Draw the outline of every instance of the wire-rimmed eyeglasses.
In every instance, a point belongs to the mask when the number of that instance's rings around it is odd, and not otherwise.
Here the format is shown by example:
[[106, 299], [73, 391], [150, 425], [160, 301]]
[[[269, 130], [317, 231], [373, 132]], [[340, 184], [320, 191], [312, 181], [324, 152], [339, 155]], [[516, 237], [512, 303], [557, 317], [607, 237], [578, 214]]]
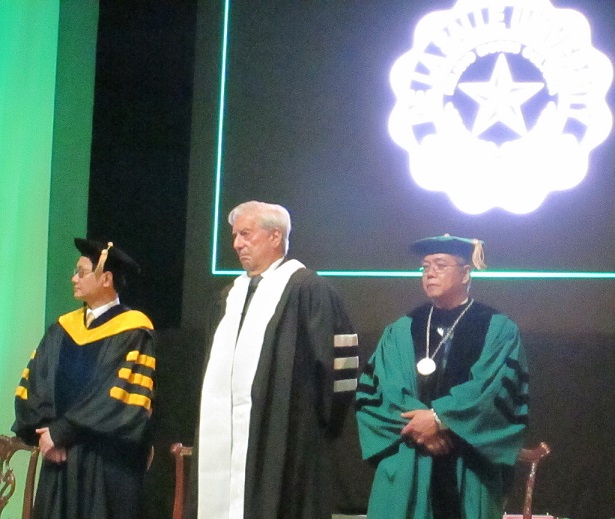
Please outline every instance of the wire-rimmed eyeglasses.
[[75, 267], [72, 273], [72, 277], [76, 276], [81, 279], [82, 278], [87, 275], [92, 273], [94, 271], [90, 269], [84, 269], [80, 267]]
[[420, 272], [425, 276], [429, 271], [433, 269], [436, 274], [440, 274], [444, 272], [448, 268], [457, 267], [461, 267], [465, 265], [462, 263], [458, 263], [450, 264], [442, 262], [436, 262], [432, 263], [423, 263], [419, 269]]

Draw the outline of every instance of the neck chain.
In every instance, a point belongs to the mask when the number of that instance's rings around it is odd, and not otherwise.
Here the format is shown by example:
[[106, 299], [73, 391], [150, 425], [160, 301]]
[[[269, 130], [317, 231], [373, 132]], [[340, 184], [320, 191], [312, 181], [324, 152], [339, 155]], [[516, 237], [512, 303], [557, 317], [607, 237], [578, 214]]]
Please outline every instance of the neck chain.
[[456, 326], [472, 305], [474, 301], [473, 298], [467, 305], [457, 318], [444, 336], [440, 341], [434, 352], [430, 355], [429, 351], [430, 343], [430, 332], [431, 322], [434, 306], [432, 305], [428, 316], [426, 334], [426, 348], [425, 357], [417, 363], [417, 369], [418, 373], [424, 376], [432, 374], [436, 369], [436, 365], [433, 359], [436, 355], [441, 347], [449, 338], [452, 334]]

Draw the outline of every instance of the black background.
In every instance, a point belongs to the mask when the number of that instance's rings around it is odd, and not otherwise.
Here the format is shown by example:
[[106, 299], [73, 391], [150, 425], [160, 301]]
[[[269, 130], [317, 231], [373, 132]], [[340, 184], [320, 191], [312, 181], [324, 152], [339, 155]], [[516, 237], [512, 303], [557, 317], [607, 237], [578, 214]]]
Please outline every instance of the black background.
[[[222, 267], [237, 269], [225, 221], [229, 208], [250, 198], [285, 204], [292, 216], [291, 254], [315, 269], [414, 269], [418, 263], [406, 251], [414, 238], [446, 232], [484, 238], [489, 267], [612, 271], [614, 226], [613, 135], [591, 154], [588, 176], [573, 190], [551, 194], [538, 212], [518, 217], [497, 209], [475, 217], [457, 211], [446, 195], [419, 190], [407, 172], [407, 153], [392, 142], [385, 127], [394, 99], [387, 77], [392, 60], [411, 47], [412, 28], [428, 10], [449, 8], [454, 2], [340, 0], [287, 2], [235, 0], [231, 8], [219, 249]], [[148, 518], [170, 518], [173, 480], [169, 443], [177, 440], [191, 444], [200, 386], [200, 366], [209, 305], [216, 291], [231, 278], [210, 275], [220, 80], [222, 2], [216, 0], [100, 1], [88, 233], [111, 238], [139, 260], [144, 274], [123, 294], [124, 301], [149, 313], [159, 331], [157, 395], [155, 410], [156, 456], [148, 477]], [[615, 395], [615, 288], [613, 280], [576, 281], [475, 279], [474, 296], [507, 312], [520, 326], [530, 361], [532, 405], [528, 445], [546, 439], [554, 449], [540, 470], [534, 509], [576, 519], [605, 519], [615, 516], [615, 423], [612, 418]], [[404, 278], [330, 278], [347, 303], [362, 344], [362, 363], [370, 355], [384, 326], [424, 300], [418, 281]], [[360, 460], [354, 422], [350, 416], [339, 450], [337, 500], [340, 511], [362, 511], [369, 489], [371, 472]], [[593, 27], [593, 45], [605, 53], [614, 48], [614, 12], [610, 0], [555, 2], [584, 12]], [[615, 107], [612, 88], [607, 99]]]

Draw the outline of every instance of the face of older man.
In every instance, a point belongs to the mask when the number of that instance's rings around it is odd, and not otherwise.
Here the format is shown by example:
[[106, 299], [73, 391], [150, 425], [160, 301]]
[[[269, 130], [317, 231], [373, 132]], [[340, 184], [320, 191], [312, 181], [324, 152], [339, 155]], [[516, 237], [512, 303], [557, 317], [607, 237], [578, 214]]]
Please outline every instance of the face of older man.
[[423, 288], [426, 294], [432, 301], [436, 307], [447, 309], [455, 308], [464, 302], [468, 295], [468, 289], [470, 278], [470, 266], [464, 263], [461, 258], [453, 255], [440, 253], [425, 256], [422, 263], [422, 278]]
[[242, 266], [251, 277], [260, 274], [266, 270], [271, 264], [284, 255], [282, 243], [282, 236], [280, 231], [276, 229], [272, 230], [267, 230], [261, 227], [257, 214], [248, 214], [239, 215], [235, 220], [232, 227], [233, 245]]

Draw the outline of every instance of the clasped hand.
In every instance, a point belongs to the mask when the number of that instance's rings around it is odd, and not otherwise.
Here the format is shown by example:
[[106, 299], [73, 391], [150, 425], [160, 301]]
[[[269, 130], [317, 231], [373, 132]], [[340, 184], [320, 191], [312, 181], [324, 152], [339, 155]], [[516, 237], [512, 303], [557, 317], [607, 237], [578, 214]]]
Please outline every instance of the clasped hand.
[[439, 456], [449, 454], [453, 447], [453, 439], [449, 430], [442, 430], [439, 426], [435, 419], [434, 413], [430, 410], [419, 409], [402, 413], [401, 417], [410, 420], [401, 431], [401, 435], [408, 441], [412, 441], [416, 444], [423, 447], [432, 455]]
[[62, 463], [66, 461], [67, 457], [66, 449], [62, 447], [56, 447], [52, 439], [48, 427], [43, 427], [45, 428], [36, 429], [36, 432], [39, 436], [39, 448], [45, 459], [54, 463]]

